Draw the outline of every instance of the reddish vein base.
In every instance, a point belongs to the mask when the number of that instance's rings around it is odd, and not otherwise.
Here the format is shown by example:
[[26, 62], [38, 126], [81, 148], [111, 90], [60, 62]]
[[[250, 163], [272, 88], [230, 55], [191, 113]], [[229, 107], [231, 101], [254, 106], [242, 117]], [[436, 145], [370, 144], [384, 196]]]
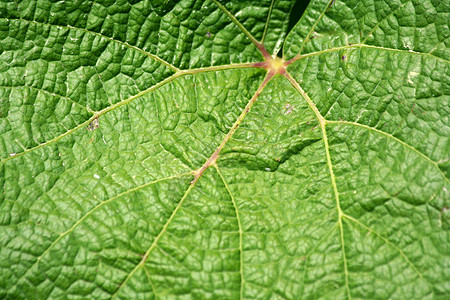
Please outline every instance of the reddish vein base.
[[265, 60], [262, 62], [254, 63], [252, 67], [262, 68], [267, 69], [267, 73], [265, 78], [236, 121], [233, 125], [231, 129], [228, 133], [225, 138], [219, 146], [201, 168], [193, 172], [195, 178], [190, 182], [193, 186], [207, 169], [211, 166], [215, 165], [221, 151], [225, 145], [235, 132], [244, 118], [248, 113], [255, 102], [257, 98], [261, 93], [264, 88], [271, 79], [275, 76], [279, 74], [285, 76], [289, 75], [287, 74], [286, 67], [295, 60], [285, 61], [281, 58], [277, 57], [272, 57], [268, 52], [262, 43], [257, 43], [256, 46], [260, 51]]

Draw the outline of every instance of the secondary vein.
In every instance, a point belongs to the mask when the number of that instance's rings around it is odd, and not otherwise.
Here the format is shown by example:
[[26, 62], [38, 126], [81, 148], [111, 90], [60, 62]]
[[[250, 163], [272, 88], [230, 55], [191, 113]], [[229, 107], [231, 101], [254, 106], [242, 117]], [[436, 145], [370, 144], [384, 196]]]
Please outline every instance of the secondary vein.
[[0, 159], [0, 163], [3, 163], [7, 161], [21, 156], [27, 153], [48, 145], [58, 141], [62, 138], [86, 126], [96, 119], [110, 111], [111, 111], [121, 106], [128, 104], [132, 101], [148, 93], [153, 91], [170, 82], [180, 77], [187, 75], [191, 75], [203, 73], [213, 71], [225, 70], [229, 69], [250, 68], [254, 68], [256, 64], [252, 63], [242, 63], [240, 64], [233, 64], [200, 68], [193, 69], [187, 70], [181, 70], [154, 85], [146, 90], [142, 91], [137, 94], [117, 103], [112, 105], [105, 108], [100, 111], [94, 112], [93, 116], [84, 122], [79, 124], [75, 127], [56, 137], [38, 145], [25, 150], [12, 156], [7, 157], [1, 160]]
[[224, 139], [221, 143], [216, 149], [215, 151], [204, 164], [201, 168], [197, 170], [193, 182], [194, 183], [200, 178], [206, 169], [210, 166], [215, 164], [219, 154], [229, 140], [235, 132], [244, 118], [249, 112], [251, 108], [262, 91], [269, 81], [273, 78], [274, 74], [272, 71], [269, 71], [261, 84], [253, 96], [247, 104], [229, 131]]
[[232, 20], [251, 41], [257, 48], [261, 53], [265, 59], [271, 57], [270, 55], [265, 48], [262, 42], [257, 41], [253, 36], [237, 19], [237, 18], [220, 3], [216, 0], [212, 0], [219, 8], [220, 9]]
[[59, 235], [42, 253], [37, 259], [33, 265], [29, 268], [27, 270], [18, 280], [24, 277], [28, 272], [39, 264], [43, 257], [47, 255], [52, 248], [65, 236], [70, 233], [88, 217], [94, 212], [101, 207], [108, 203], [117, 199], [130, 193], [149, 186], [160, 182], [177, 178], [185, 176], [192, 175], [192, 172], [188, 172], [179, 174], [172, 176], [155, 180], [128, 190], [115, 196], [103, 201], [99, 203], [85, 214], [76, 222], [68, 229]]
[[405, 142], [388, 133], [382, 131], [378, 129], [362, 124], [354, 122], [346, 121], [337, 121], [327, 120], [326, 122], [327, 124], [331, 124], [348, 125], [355, 126], [367, 129], [383, 135], [387, 137], [392, 139], [401, 144], [405, 147], [415, 152], [429, 162], [435, 167], [436, 167], [439, 172], [447, 183], [450, 181], [439, 167], [438, 162], [433, 161], [432, 159], [412, 146]]
[[166, 231], [169, 225], [181, 207], [184, 201], [187, 197], [195, 185], [196, 184], [190, 184], [188, 188], [179, 202], [173, 211], [171, 215], [157, 236], [156, 236], [151, 245], [145, 253], [141, 261], [137, 264], [120, 285], [113, 295], [111, 299], [113, 299], [117, 296], [121, 289], [129, 280], [139, 268], [144, 266], [146, 261], [147, 261], [148, 257], [151, 252], [156, 246], [159, 240]]
[[240, 299], [243, 299], [243, 288], [245, 279], [244, 278], [244, 271], [243, 266], [244, 262], [243, 257], [243, 231], [241, 222], [239, 212], [236, 201], [234, 197], [231, 192], [231, 190], [220, 170], [216, 163], [215, 165], [214, 163], [214, 167], [217, 171], [225, 186], [227, 191], [230, 196], [235, 210], [237, 222], [238, 223], [239, 235], [239, 239], [240, 261], [240, 273], [241, 277], [240, 292]]

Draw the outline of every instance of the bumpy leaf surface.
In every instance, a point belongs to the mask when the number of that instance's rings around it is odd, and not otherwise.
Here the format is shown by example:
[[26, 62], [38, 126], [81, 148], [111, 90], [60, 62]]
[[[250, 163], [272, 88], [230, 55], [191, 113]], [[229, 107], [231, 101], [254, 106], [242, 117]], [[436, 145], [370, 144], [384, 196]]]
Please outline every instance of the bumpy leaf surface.
[[450, 297], [449, 105], [450, 93], [450, 2], [446, 0], [313, 0], [295, 27], [287, 33], [293, 0], [263, 0], [98, 1], [0, 0], [0, 299], [437, 299]]

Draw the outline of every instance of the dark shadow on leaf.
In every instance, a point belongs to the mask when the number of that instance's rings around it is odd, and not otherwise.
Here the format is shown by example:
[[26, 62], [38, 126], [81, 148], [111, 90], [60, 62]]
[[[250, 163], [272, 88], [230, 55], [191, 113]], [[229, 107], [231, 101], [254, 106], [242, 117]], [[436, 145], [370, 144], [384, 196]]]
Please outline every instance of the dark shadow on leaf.
[[[297, 0], [292, 8], [287, 29], [287, 33], [289, 33], [298, 22], [309, 4], [311, 0]], [[281, 57], [281, 56], [283, 52], [283, 46], [278, 53], [277, 55]]]

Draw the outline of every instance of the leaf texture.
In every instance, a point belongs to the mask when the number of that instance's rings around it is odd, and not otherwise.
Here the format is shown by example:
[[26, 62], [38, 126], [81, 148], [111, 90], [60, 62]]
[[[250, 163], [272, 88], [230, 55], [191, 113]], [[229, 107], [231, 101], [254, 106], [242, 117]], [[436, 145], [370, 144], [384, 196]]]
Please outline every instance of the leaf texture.
[[94, 1], [0, 0], [0, 299], [447, 299], [450, 294], [449, 208], [450, 104], [449, 36], [450, 2], [438, 0], [313, 0], [295, 26], [288, 32], [289, 19], [295, 0], [244, 1], [206, 0], [157, 1]]

